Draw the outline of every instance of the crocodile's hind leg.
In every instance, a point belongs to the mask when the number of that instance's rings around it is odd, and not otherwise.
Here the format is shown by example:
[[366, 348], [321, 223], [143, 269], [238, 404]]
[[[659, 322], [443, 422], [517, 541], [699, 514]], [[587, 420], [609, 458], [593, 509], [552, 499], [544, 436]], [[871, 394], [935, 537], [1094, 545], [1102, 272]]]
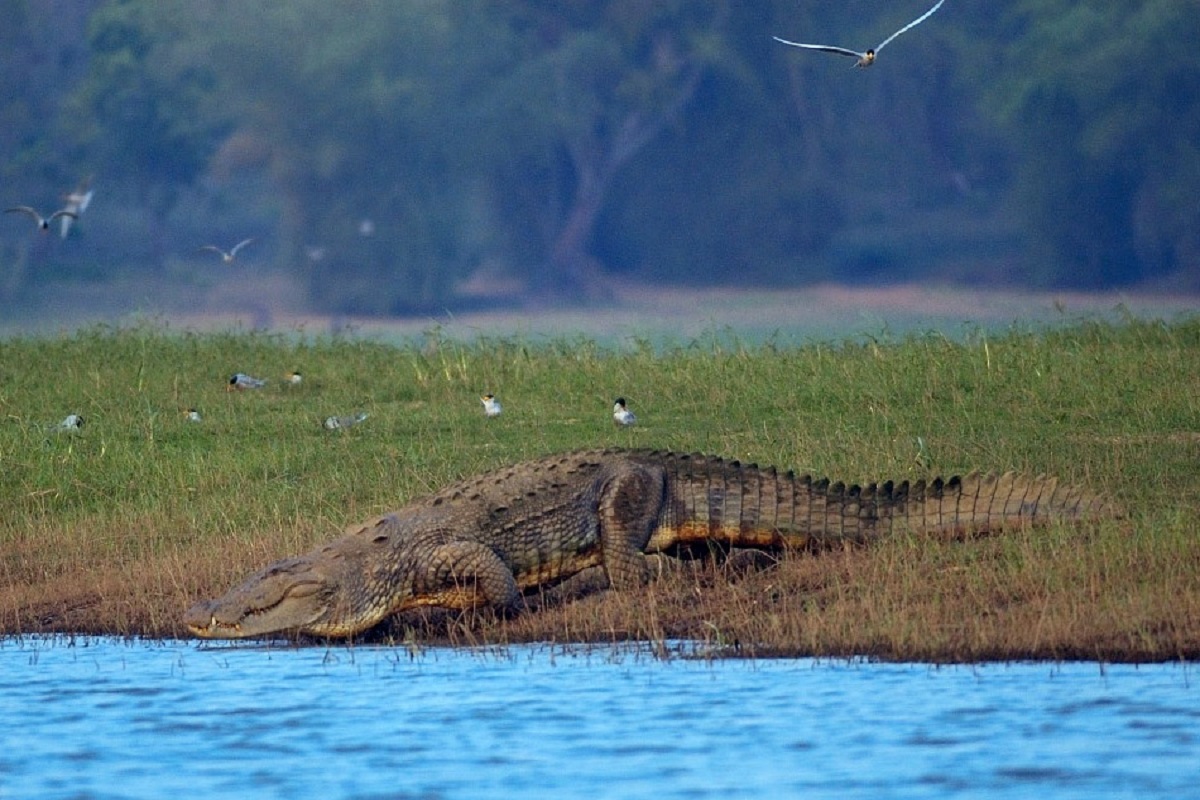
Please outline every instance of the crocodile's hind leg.
[[526, 595], [527, 606], [536, 609], [555, 606], [606, 590], [610, 586], [608, 577], [602, 565], [586, 568], [549, 587], [539, 585], [533, 593]]
[[636, 466], [622, 469], [609, 479], [602, 490], [599, 506], [600, 538], [603, 563], [611, 588], [619, 590], [639, 587], [645, 584], [649, 576], [649, 567], [644, 551], [664, 501], [665, 477], [661, 472], [647, 467]]

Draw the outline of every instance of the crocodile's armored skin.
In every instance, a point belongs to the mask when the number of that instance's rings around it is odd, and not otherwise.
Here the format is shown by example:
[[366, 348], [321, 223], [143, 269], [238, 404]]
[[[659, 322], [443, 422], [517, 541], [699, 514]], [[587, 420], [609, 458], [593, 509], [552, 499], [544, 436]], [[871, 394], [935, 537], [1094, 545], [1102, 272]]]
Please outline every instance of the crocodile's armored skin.
[[703, 544], [760, 549], [817, 548], [838, 543], [863, 543], [897, 532], [955, 536], [993, 532], [1006, 527], [1109, 516], [1112, 509], [1092, 493], [1040, 476], [977, 474], [918, 483], [846, 485], [704, 455], [648, 451], [598, 450], [551, 456], [465, 480], [372, 521], [307, 554], [274, 562], [219, 598], [198, 603], [186, 613], [185, 624], [194, 635], [206, 638], [241, 638], [296, 633], [327, 637], [349, 636], [368, 630], [392, 614], [418, 606], [519, 608], [525, 592], [555, 585], [586, 570], [601, 569], [611, 587], [620, 590], [640, 586], [648, 577], [647, 557]]

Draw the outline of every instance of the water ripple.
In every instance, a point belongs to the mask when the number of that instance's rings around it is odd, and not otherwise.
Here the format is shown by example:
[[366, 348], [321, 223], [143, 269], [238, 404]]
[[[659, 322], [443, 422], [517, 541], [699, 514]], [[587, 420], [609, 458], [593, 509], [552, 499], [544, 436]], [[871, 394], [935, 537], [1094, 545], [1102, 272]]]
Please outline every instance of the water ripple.
[[82, 647], [28, 639], [0, 641], [0, 797], [159, 798], [168, 795], [298, 797], [474, 797], [489, 795], [689, 798], [818, 795], [873, 797], [1183, 795], [1200, 783], [1200, 716], [1189, 668], [1179, 666], [1009, 665], [951, 668], [857, 662], [775, 661], [661, 662], [638, 652], [521, 647], [501, 651], [429, 650], [417, 655], [385, 648], [198, 647], [194, 644], [93, 641]]

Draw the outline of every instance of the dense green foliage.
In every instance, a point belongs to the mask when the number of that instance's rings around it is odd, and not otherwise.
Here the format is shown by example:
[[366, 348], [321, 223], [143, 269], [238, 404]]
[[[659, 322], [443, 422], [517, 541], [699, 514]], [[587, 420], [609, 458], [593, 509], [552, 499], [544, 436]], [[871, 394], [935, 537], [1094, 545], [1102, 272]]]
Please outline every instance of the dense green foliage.
[[951, 0], [929, 22], [893, 43], [873, 69], [850, 71], [845, 60], [779, 46], [771, 35], [865, 47], [919, 12], [923, 3], [707, 2], [607, 0], [584, 4], [434, 0], [417, 3], [225, 2], [218, 0], [92, 0], [76, 3], [0, 0], [0, 174], [6, 202], [42, 205], [86, 174], [96, 174], [102, 200], [70, 241], [50, 248], [27, 242], [16, 219], [6, 217], [0, 247], [0, 300], [40, 281], [132, 270], [164, 272], [194, 258], [194, 243], [256, 235], [258, 259], [303, 276], [314, 308], [379, 313], [438, 308], [453, 301], [457, 284], [472, 276], [514, 278], [532, 292], [575, 298], [601, 296], [614, 273], [651, 281], [784, 284], [925, 278], [1100, 288], [1146, 282], [1196, 288], [1200, 241], [1200, 59], [1191, 40], [1200, 23], [1200, 6], [1184, 0], [964, 3]]

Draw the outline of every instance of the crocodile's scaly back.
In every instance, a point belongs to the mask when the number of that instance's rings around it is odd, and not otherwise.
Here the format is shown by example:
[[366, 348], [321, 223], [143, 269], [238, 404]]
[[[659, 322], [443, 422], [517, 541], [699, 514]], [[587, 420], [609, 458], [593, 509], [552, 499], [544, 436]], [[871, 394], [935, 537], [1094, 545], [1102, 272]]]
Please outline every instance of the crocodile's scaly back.
[[1099, 495], [1061, 483], [1055, 477], [989, 473], [896, 483], [846, 484], [699, 454], [655, 453], [649, 459], [662, 464], [668, 477], [669, 498], [646, 550], [660, 551], [691, 542], [716, 541], [742, 547], [805, 548], [840, 542], [865, 543], [880, 536], [902, 532], [955, 536], [982, 534], [1024, 525], [1112, 516], [1114, 510]]

